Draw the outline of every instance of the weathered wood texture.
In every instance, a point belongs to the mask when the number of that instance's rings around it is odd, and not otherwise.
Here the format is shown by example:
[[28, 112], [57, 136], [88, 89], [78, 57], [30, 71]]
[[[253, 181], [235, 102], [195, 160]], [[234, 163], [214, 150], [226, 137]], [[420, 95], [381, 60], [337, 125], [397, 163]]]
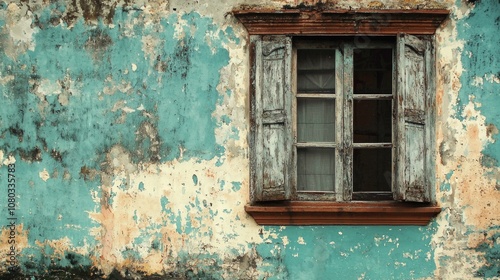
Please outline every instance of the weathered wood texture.
[[444, 20], [448, 16], [449, 12], [443, 9], [423, 10], [334, 10], [314, 11], [308, 10], [290, 9], [288, 10], [234, 10], [233, 13], [243, 24], [251, 35], [258, 34], [335, 35], [390, 35], [394, 36], [402, 32], [413, 34], [434, 34], [437, 28]]
[[427, 202], [431, 201], [430, 189], [433, 185], [434, 179], [430, 169], [434, 168], [432, 157], [433, 141], [430, 136], [433, 132], [434, 99], [433, 86], [433, 55], [430, 38], [422, 39], [406, 34], [400, 34], [398, 38], [397, 55], [398, 63], [397, 106], [398, 116], [397, 139], [398, 143], [397, 154], [396, 190], [395, 197], [400, 200], [420, 202]]
[[283, 36], [252, 36], [251, 40], [254, 56], [254, 60], [252, 72], [253, 82], [252, 91], [252, 159], [252, 201], [281, 200], [290, 199], [291, 179], [293, 173], [291, 169], [292, 155], [292, 134], [291, 127], [292, 123], [291, 102], [292, 95], [291, 88], [291, 77], [292, 73], [291, 64], [292, 47], [291, 38]]
[[354, 69], [353, 48], [353, 44], [347, 44], [344, 49], [343, 74], [343, 114], [342, 118], [343, 122], [343, 154], [342, 156], [344, 169], [343, 188], [343, 201], [349, 201], [352, 199], [353, 185], [353, 134], [352, 136], [353, 128], [353, 95], [354, 77], [353, 73]]
[[427, 225], [431, 219], [441, 212], [440, 207], [418, 204], [391, 202], [301, 202], [293, 201], [277, 204], [269, 204], [252, 206], [248, 205], [244, 208], [255, 220], [259, 225], [326, 225], [333, 224], [338, 225], [342, 224], [359, 225]]
[[335, 124], [337, 128], [336, 139], [337, 147], [335, 155], [335, 166], [337, 166], [335, 181], [335, 201], [343, 201], [345, 196], [344, 191], [344, 179], [347, 171], [345, 170], [344, 163], [345, 144], [343, 141], [343, 134], [345, 130], [344, 125], [344, 100], [345, 98], [343, 93], [344, 89], [344, 54], [339, 47], [336, 51], [335, 87], [335, 95], [337, 96], [336, 103], [336, 122]]

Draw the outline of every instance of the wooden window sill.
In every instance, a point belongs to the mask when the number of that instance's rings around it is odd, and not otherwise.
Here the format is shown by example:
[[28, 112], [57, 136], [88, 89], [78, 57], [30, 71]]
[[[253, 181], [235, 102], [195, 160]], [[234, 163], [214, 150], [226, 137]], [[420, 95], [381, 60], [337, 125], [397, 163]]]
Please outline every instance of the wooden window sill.
[[253, 205], [245, 205], [246, 212], [252, 216], [259, 225], [417, 225], [424, 226], [429, 224], [430, 220], [438, 215], [441, 211], [440, 207], [427, 204], [395, 202], [390, 201], [386, 202], [315, 202], [294, 201], [288, 202]]

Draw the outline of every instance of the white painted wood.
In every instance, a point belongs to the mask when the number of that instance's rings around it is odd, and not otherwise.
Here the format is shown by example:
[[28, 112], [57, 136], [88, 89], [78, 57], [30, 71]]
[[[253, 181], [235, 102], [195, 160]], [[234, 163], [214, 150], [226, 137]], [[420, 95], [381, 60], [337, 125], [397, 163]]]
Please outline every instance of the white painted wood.
[[298, 148], [336, 148], [337, 146], [337, 144], [332, 142], [298, 142], [294, 145]]
[[335, 201], [344, 201], [344, 183], [345, 171], [344, 162], [345, 144], [343, 141], [345, 131], [344, 124], [344, 98], [343, 94], [344, 88], [344, 55], [340, 48], [336, 50], [336, 64], [335, 83], [336, 107], [336, 116], [335, 114], [337, 132], [335, 142], [336, 140], [335, 163], [336, 168], [335, 187]]
[[286, 200], [291, 198], [292, 160], [292, 101], [291, 80], [292, 70], [291, 66], [292, 52], [291, 38], [284, 36], [251, 36], [251, 43], [254, 48], [254, 63], [252, 73], [254, 79], [252, 104], [253, 148], [251, 161], [252, 167], [252, 193], [251, 200], [258, 201]]
[[431, 175], [429, 169], [433, 167], [431, 163], [431, 154], [433, 150], [429, 150], [433, 142], [430, 138], [433, 120], [434, 104], [432, 100], [434, 96], [433, 87], [433, 62], [430, 42], [408, 34], [399, 34], [397, 48], [398, 70], [397, 99], [398, 123], [397, 136], [398, 146], [397, 150], [395, 198], [399, 200], [418, 202], [430, 202]]
[[334, 94], [330, 94], [312, 93], [306, 93], [308, 94], [303, 93], [299, 93], [295, 96], [298, 98], [311, 98], [328, 99], [335, 99], [336, 97], [336, 95]]
[[343, 77], [343, 143], [343, 156], [342, 154], [344, 168], [343, 185], [343, 200], [348, 201], [352, 200], [353, 184], [353, 146], [352, 148], [353, 140], [353, 92], [354, 82], [353, 73], [354, 69], [353, 60], [353, 44], [346, 44], [344, 48]]

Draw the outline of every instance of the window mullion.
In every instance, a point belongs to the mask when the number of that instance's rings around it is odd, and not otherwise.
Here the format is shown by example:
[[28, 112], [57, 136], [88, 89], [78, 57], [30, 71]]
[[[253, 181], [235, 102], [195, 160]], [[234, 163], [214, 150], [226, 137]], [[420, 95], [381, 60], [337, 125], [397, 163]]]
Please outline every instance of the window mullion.
[[344, 98], [343, 94], [344, 90], [344, 55], [341, 49], [336, 49], [335, 80], [336, 112], [335, 117], [336, 127], [338, 127], [335, 140], [337, 146], [335, 154], [336, 177], [335, 178], [335, 192], [337, 201], [345, 201], [344, 190], [344, 183], [345, 171], [344, 162], [345, 146], [343, 141], [344, 135]]
[[342, 98], [344, 99], [343, 114], [343, 124], [344, 122], [343, 131], [343, 158], [344, 160], [343, 165], [344, 169], [343, 184], [343, 192], [344, 200], [349, 201], [352, 199], [353, 185], [353, 150], [352, 145], [353, 141], [352, 137], [353, 127], [353, 46], [350, 44], [345, 44], [344, 47], [343, 74], [343, 91]]

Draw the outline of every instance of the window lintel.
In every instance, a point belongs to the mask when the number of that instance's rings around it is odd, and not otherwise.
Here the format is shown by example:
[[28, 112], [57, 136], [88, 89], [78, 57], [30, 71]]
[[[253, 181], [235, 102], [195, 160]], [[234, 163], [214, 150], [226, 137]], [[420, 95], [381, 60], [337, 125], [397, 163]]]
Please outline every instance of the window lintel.
[[356, 35], [379, 36], [394, 36], [400, 33], [419, 35], [432, 35], [449, 14], [449, 10], [443, 9], [390, 9], [368, 10], [364, 9], [356, 10], [315, 10], [281, 9], [277, 10], [263, 9], [240, 9], [231, 12], [244, 25], [250, 35]]

